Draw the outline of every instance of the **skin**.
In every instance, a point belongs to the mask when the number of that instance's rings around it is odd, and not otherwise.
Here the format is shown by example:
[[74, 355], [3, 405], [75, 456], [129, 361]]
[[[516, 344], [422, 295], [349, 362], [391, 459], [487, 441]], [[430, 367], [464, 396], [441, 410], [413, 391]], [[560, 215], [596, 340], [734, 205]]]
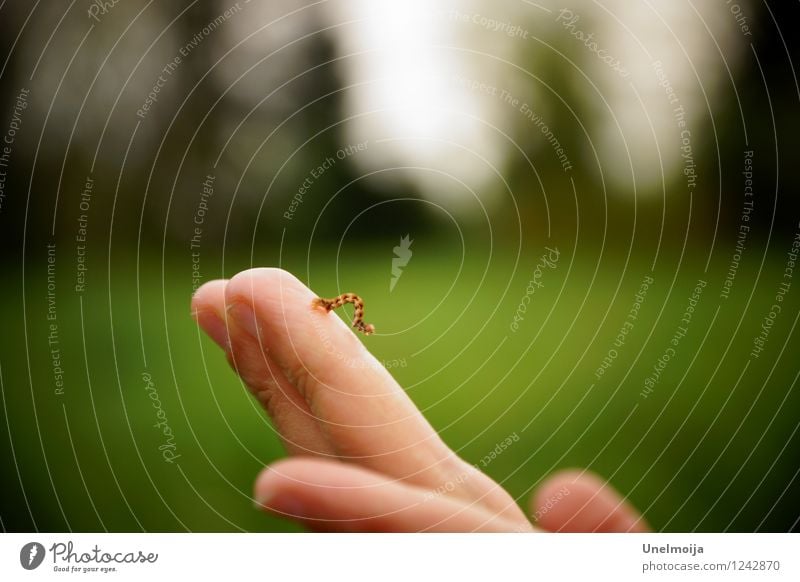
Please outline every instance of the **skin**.
[[511, 495], [495, 482], [463, 460], [446, 445], [386, 369], [367, 351], [358, 336], [339, 318], [314, 305], [317, 295], [291, 274], [280, 269], [264, 268], [247, 270], [228, 280], [211, 281], [200, 288], [192, 299], [192, 313], [201, 328], [224, 350], [230, 363], [268, 413], [290, 456], [265, 468], [255, 480], [254, 499], [259, 508], [297, 521], [316, 531], [450, 531], [525, 532], [534, 531], [619, 532], [648, 530], [641, 516], [603, 480], [587, 471], [569, 470], [553, 474], [538, 487], [529, 504], [529, 514], [539, 518], [535, 527]]

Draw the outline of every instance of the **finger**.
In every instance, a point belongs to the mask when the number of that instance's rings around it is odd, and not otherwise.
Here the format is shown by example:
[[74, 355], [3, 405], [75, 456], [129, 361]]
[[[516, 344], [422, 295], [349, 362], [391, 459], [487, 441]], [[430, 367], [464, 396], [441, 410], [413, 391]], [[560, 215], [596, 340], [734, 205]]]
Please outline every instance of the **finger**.
[[263, 471], [255, 483], [255, 497], [257, 504], [273, 513], [296, 520], [317, 531], [376, 532], [471, 532], [532, 531], [530, 524], [524, 525], [506, 520], [481, 505], [442, 495], [438, 496], [416, 486], [395, 480], [361, 467], [336, 461], [310, 458], [294, 458], [279, 462]]
[[257, 339], [241, 331], [231, 318], [226, 318], [224, 297], [227, 281], [220, 280], [207, 283], [198, 289], [192, 300], [192, 311], [199, 325], [225, 350], [230, 363], [266, 410], [288, 451], [292, 454], [333, 454], [333, 449], [327, 441], [306, 402], [284, 375], [278, 366], [272, 362], [259, 345]]
[[454, 456], [391, 376], [367, 350], [346, 324], [334, 315], [311, 305], [316, 295], [292, 275], [279, 269], [253, 269], [236, 275], [227, 286], [225, 298], [232, 317], [259, 340], [274, 361], [303, 396], [339, 455], [390, 475], [425, 485], [433, 485], [447, 478], [455, 467]]
[[[494, 482], [462, 461], [447, 447], [385, 368], [372, 356], [349, 328], [337, 317], [312, 305], [316, 295], [292, 275], [279, 269], [253, 269], [236, 275], [226, 287], [225, 298], [229, 313], [241, 328], [247, 329], [305, 398], [333, 449], [343, 458], [392, 476], [432, 489], [445, 487], [449, 495], [479, 501], [494, 511], [521, 522], [527, 522], [523, 513], [510, 496]], [[471, 478], [461, 478], [468, 471]]]
[[540, 486], [531, 501], [531, 510], [539, 526], [548, 531], [571, 532], [645, 532], [650, 530], [644, 519], [625, 499], [605, 481], [593, 473], [577, 470], [566, 470], [551, 476]]

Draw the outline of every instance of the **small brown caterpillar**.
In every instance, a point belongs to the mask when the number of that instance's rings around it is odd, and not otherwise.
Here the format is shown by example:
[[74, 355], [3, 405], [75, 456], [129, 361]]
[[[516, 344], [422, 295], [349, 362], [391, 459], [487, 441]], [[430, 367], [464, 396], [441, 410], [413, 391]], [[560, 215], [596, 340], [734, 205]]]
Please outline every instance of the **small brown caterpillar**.
[[347, 303], [352, 303], [354, 307], [353, 327], [367, 335], [374, 333], [375, 329], [372, 324], [366, 324], [363, 322], [364, 306], [363, 300], [357, 295], [353, 293], [345, 293], [331, 299], [317, 298], [313, 300], [312, 305], [315, 307], [323, 307], [329, 312]]

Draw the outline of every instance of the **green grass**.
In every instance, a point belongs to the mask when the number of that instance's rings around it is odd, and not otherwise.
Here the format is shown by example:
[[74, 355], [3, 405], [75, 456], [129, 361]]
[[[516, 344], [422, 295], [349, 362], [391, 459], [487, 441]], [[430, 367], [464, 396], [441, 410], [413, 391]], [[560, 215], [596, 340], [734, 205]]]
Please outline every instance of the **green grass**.
[[[321, 256], [287, 258], [284, 264], [323, 296], [350, 289], [367, 298], [367, 320], [376, 324], [380, 334], [363, 339], [379, 359], [406, 361], [391, 371], [443, 437], [462, 457], [476, 464], [510, 434], [520, 439], [489, 463], [484, 470], [523, 500], [546, 474], [563, 467], [588, 467], [603, 475], [641, 507], [656, 528], [672, 530], [787, 530], [795, 520], [798, 397], [796, 387], [798, 340], [794, 330], [800, 289], [791, 290], [760, 358], [747, 363], [752, 341], [772, 303], [785, 258], [768, 259], [754, 289], [759, 261], [741, 265], [730, 300], [718, 298], [725, 269], [717, 264], [706, 276], [696, 264], [662, 256], [639, 317], [610, 369], [599, 379], [594, 375], [624, 322], [642, 278], [652, 271], [649, 261], [633, 259], [623, 272], [624, 257], [606, 256], [599, 264], [588, 258], [570, 259], [564, 251], [556, 268], [546, 270], [516, 333], [509, 328], [542, 249], [525, 250], [517, 263], [516, 250], [500, 249], [464, 258], [421, 239], [394, 292], [389, 292], [391, 248], [343, 249], [341, 257]], [[150, 256], [139, 274], [130, 258], [112, 263], [110, 281], [104, 264], [91, 266], [86, 291], [80, 298], [71, 290], [70, 272], [59, 271], [57, 298], [59, 335], [66, 381], [64, 395], [55, 395], [47, 337], [45, 268], [26, 273], [26, 324], [23, 328], [20, 276], [11, 277], [2, 310], [6, 331], [0, 340], [5, 419], [14, 445], [4, 442], [2, 523], [9, 529], [33, 528], [26, 501], [41, 530], [221, 530], [296, 531], [297, 527], [254, 511], [249, 496], [256, 472], [284, 454], [268, 420], [227, 366], [222, 353], [197, 330], [189, 316], [190, 260], [171, 257], [161, 276], [160, 258]], [[687, 333], [648, 399], [641, 396], [645, 378], [669, 344], [699, 277], [708, 281]], [[150, 373], [181, 457], [176, 464], [165, 463], [158, 449], [165, 439], [154, 426], [158, 420], [141, 375]], [[229, 275], [248, 260], [226, 266]]]

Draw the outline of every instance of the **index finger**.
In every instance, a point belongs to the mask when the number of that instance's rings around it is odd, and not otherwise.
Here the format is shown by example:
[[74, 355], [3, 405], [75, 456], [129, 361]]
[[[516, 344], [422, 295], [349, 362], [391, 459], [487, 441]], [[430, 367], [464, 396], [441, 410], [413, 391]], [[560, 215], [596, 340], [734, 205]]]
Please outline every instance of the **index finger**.
[[260, 268], [242, 272], [231, 279], [226, 288], [225, 299], [229, 313], [242, 327], [257, 337], [264, 349], [304, 397], [338, 455], [392, 476], [434, 487], [452, 474], [458, 460], [437, 434], [385, 368], [373, 357], [347, 325], [337, 317], [313, 305], [317, 296], [294, 276], [280, 269]]

